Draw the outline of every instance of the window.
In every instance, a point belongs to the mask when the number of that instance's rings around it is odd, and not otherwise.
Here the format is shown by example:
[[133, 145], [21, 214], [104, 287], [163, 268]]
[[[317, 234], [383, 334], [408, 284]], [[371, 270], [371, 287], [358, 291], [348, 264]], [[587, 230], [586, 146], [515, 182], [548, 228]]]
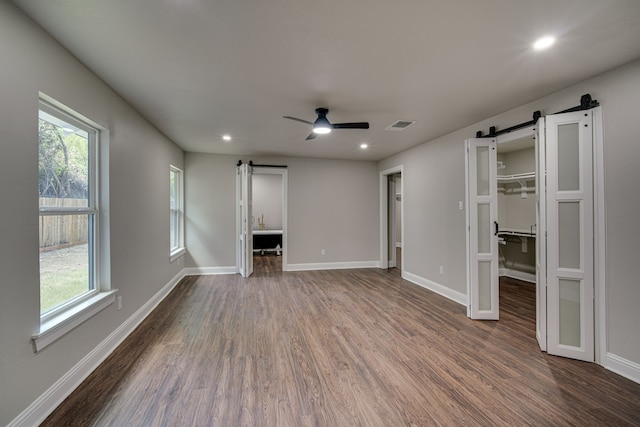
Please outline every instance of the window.
[[174, 261], [185, 252], [184, 243], [184, 220], [183, 175], [183, 171], [176, 167], [170, 165], [170, 172], [169, 176], [170, 180], [170, 261]]
[[40, 307], [41, 329], [33, 337], [36, 352], [45, 346], [115, 300], [114, 291], [106, 292], [108, 284], [99, 284], [99, 257], [100, 218], [98, 176], [99, 129], [76, 115], [41, 98], [38, 118], [39, 155], [38, 159], [39, 189]]

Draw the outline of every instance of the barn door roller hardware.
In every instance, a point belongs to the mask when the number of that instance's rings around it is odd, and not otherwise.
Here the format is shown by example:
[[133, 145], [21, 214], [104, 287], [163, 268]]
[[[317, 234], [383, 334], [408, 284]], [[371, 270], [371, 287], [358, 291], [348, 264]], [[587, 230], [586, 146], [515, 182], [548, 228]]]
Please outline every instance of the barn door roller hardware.
[[[476, 138], [486, 138], [495, 137], [499, 135], [509, 133], [513, 131], [535, 125], [540, 117], [542, 116], [539, 110], [533, 113], [532, 120], [527, 122], [523, 123], [501, 130], [496, 130], [495, 126], [489, 127], [489, 135], [484, 135], [482, 131], [477, 131]], [[584, 94], [580, 100], [580, 105], [553, 114], [558, 114], [591, 109], [599, 106], [599, 102], [592, 99], [590, 94]]]

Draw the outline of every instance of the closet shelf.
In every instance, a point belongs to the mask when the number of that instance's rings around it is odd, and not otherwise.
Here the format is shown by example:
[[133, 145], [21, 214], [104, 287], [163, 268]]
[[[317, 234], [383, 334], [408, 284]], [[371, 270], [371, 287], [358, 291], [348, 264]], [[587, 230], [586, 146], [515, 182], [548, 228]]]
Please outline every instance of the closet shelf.
[[534, 227], [532, 226], [530, 230], [522, 229], [503, 229], [498, 231], [498, 236], [509, 236], [530, 237], [535, 237], [536, 235], [534, 231]]
[[513, 183], [517, 182], [521, 184], [527, 181], [531, 181], [535, 180], [535, 172], [528, 172], [530, 173], [525, 173], [510, 175], [497, 175], [497, 181], [500, 183]]

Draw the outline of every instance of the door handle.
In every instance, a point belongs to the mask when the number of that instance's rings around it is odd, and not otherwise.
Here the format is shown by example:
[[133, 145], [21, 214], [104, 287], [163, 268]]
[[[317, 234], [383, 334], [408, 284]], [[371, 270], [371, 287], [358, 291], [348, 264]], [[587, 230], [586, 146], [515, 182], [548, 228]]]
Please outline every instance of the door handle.
[[494, 221], [494, 225], [495, 229], [494, 234], [496, 236], [498, 236], [499, 225], [497, 221]]

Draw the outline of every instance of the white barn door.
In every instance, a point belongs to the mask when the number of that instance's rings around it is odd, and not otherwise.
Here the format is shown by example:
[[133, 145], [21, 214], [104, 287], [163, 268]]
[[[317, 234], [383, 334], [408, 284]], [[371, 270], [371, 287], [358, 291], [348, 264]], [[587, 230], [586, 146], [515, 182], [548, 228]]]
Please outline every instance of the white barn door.
[[594, 362], [594, 287], [593, 212], [592, 111], [586, 111], [546, 116], [546, 173], [547, 190], [546, 194], [547, 258], [547, 351], [551, 354]]
[[249, 277], [253, 272], [253, 246], [252, 223], [252, 167], [247, 164], [241, 164], [238, 168], [239, 206], [238, 208], [240, 228], [239, 239], [239, 266], [240, 274], [244, 277]]
[[476, 138], [467, 140], [467, 164], [468, 248], [468, 272], [469, 316], [474, 319], [498, 320], [499, 316], [498, 240], [497, 203], [497, 187], [496, 183], [497, 165], [497, 143], [495, 138]]
[[540, 348], [543, 352], [547, 350], [547, 321], [546, 254], [546, 161], [545, 148], [546, 150], [545, 127], [545, 119], [541, 117], [537, 121], [534, 135], [535, 137], [536, 175], [536, 222], [536, 337]]

